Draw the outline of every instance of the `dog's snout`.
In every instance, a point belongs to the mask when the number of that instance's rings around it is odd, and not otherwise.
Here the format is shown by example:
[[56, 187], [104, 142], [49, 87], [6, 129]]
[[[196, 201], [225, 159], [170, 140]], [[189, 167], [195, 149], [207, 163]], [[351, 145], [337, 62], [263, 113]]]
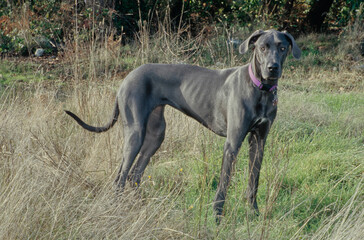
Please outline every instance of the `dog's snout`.
[[268, 69], [270, 72], [274, 72], [278, 71], [279, 65], [276, 63], [270, 65], [269, 64]]

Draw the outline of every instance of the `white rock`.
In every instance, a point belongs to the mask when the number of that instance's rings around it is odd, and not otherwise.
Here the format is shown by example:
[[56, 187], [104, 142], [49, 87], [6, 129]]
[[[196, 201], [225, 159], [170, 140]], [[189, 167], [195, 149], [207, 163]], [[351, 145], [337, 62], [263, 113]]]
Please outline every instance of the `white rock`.
[[45, 49], [39, 48], [37, 50], [36, 48], [35, 55], [36, 57], [40, 57], [43, 56], [45, 51], [43, 50]]

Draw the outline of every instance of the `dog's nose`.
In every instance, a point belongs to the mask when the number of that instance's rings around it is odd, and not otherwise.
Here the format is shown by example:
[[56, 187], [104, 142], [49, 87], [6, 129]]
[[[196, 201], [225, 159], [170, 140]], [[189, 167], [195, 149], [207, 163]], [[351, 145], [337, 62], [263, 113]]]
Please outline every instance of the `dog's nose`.
[[270, 72], [276, 72], [277, 71], [279, 67], [278, 63], [275, 63], [268, 66], [269, 73]]

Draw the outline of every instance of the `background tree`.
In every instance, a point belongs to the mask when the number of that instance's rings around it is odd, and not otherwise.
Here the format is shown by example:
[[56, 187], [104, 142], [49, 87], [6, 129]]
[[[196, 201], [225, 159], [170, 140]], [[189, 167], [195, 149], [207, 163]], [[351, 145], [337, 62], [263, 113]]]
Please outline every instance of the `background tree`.
[[328, 15], [330, 8], [335, 0], [314, 0], [311, 5], [310, 10], [307, 15], [306, 21], [310, 30], [317, 32], [321, 31], [322, 29], [321, 28], [326, 16]]

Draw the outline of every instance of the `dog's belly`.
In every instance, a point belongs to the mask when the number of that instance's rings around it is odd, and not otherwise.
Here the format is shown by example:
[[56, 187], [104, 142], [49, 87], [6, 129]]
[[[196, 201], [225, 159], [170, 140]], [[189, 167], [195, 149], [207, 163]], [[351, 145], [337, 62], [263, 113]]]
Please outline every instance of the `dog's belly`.
[[166, 104], [171, 106], [180, 111], [199, 122], [200, 123], [204, 126], [218, 135], [224, 137], [226, 137], [226, 132], [227, 126], [225, 118], [220, 114], [222, 113], [215, 113], [211, 108], [207, 108], [202, 111], [194, 111], [190, 106], [186, 106], [179, 104], [177, 104], [172, 101], [165, 101], [163, 105]]

